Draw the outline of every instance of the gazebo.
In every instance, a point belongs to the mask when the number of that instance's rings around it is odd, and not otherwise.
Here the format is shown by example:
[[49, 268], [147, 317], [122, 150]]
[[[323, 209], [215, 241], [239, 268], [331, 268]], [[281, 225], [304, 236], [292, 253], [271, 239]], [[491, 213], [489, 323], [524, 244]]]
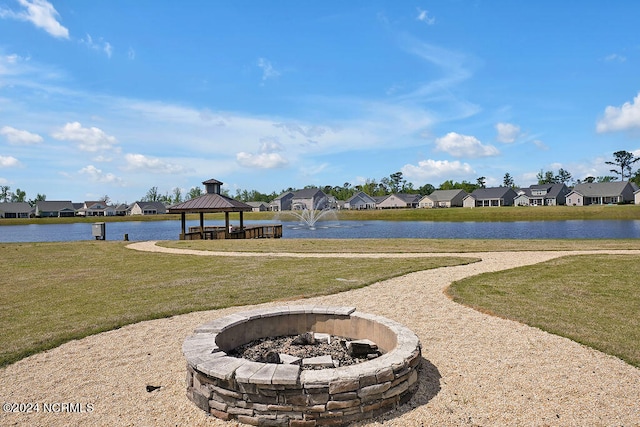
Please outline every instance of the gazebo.
[[[223, 183], [215, 179], [211, 179], [203, 182], [206, 190], [206, 194], [172, 206], [167, 209], [169, 213], [181, 213], [181, 229], [180, 240], [209, 239], [214, 239], [268, 237], [281, 237], [281, 226], [279, 236], [273, 236], [263, 235], [264, 227], [257, 227], [245, 228], [243, 220], [243, 213], [252, 211], [252, 207], [249, 205], [221, 194], [220, 189]], [[204, 227], [204, 213], [218, 213], [225, 212], [225, 227]], [[186, 213], [199, 213], [200, 227], [191, 227], [189, 231], [186, 230]], [[230, 212], [239, 212], [239, 228], [232, 227], [230, 223]], [[257, 231], [258, 228], [262, 229], [262, 231]]]

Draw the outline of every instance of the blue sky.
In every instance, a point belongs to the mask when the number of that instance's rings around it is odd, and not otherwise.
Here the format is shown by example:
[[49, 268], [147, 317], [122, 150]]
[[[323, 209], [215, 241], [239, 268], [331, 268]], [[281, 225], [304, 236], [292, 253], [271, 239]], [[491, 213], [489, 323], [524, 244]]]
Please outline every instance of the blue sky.
[[107, 194], [113, 202], [134, 202], [155, 186], [162, 195], [180, 187], [184, 192], [210, 178], [221, 180], [233, 195], [238, 188], [268, 193], [292, 187], [359, 184], [400, 171], [416, 188], [428, 182], [436, 187], [446, 180], [474, 182], [483, 175], [488, 186], [500, 185], [508, 172], [521, 187], [535, 184], [538, 171], [566, 169], [577, 179], [611, 174], [605, 161], [612, 160], [614, 151], [625, 150], [640, 156], [640, 33], [636, 32], [640, 3], [625, 1], [415, 1], [183, 1], [179, 2], [106, 0], [82, 1], [0, 0], [0, 184], [25, 191], [28, 199], [44, 193], [48, 200], [93, 201]]

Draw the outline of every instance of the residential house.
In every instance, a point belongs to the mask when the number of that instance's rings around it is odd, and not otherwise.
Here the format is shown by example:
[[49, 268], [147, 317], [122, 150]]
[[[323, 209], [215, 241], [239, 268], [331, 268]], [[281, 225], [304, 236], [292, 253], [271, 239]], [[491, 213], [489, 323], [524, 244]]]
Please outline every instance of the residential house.
[[566, 204], [572, 206], [583, 206], [595, 204], [597, 205], [625, 203], [632, 203], [635, 201], [634, 192], [639, 189], [633, 183], [626, 181], [617, 181], [613, 182], [593, 183], [586, 183], [576, 184], [572, 191], [566, 195]]
[[489, 207], [512, 206], [517, 193], [510, 187], [493, 187], [489, 188], [478, 188], [463, 198], [463, 207]]
[[85, 201], [80, 209], [76, 210], [77, 215], [82, 216], [90, 217], [91, 216], [107, 216], [106, 209], [107, 211], [107, 206], [105, 202], [101, 201]]
[[345, 209], [355, 210], [372, 209], [376, 209], [376, 200], [372, 197], [365, 193], [360, 191], [355, 194], [345, 202]]
[[252, 207], [252, 211], [255, 212], [262, 212], [267, 211], [269, 210], [269, 206], [267, 203], [260, 201], [261, 202], [257, 202], [249, 201], [251, 202], [246, 202], [246, 204]]
[[269, 204], [269, 210], [274, 211], [278, 211], [291, 210], [291, 204], [293, 197], [293, 192], [288, 191], [283, 193], [275, 199]]
[[5, 202], [0, 204], [0, 218], [29, 218], [31, 213], [33, 210], [31, 206], [26, 202]]
[[517, 191], [517, 195], [514, 200], [514, 205], [519, 206], [550, 206], [565, 205], [566, 201], [566, 196], [571, 190], [563, 183], [557, 183], [555, 184], [545, 184], [533, 185], [528, 188], [523, 188]]
[[35, 208], [35, 217], [75, 217], [75, 211], [74, 206], [71, 201], [37, 201]]
[[329, 200], [326, 194], [318, 188], [307, 188], [305, 189], [294, 192], [291, 201], [291, 210], [321, 210], [329, 207]]
[[130, 206], [126, 204], [118, 204], [120, 205], [113, 206], [113, 214], [116, 216], [125, 216], [129, 213]]
[[389, 195], [382, 198], [377, 202], [376, 207], [379, 209], [408, 208], [416, 208], [418, 204], [421, 197], [419, 194], [413, 194], [396, 193]]
[[417, 207], [424, 208], [436, 208], [459, 207], [463, 207], [463, 199], [467, 194], [464, 190], [458, 189], [452, 190], [434, 190], [432, 193], [421, 198]]
[[129, 215], [147, 215], [166, 214], [167, 210], [165, 204], [161, 202], [146, 202], [138, 201], [132, 205], [130, 210]]
[[636, 190], [634, 193], [634, 203], [636, 204], [640, 204], [640, 190]]

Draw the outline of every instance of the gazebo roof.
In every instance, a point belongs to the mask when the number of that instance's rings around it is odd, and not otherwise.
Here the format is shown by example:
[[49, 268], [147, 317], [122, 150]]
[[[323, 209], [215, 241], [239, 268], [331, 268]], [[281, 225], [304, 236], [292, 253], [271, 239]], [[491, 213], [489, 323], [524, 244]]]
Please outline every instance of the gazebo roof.
[[175, 213], [190, 212], [195, 213], [202, 212], [206, 213], [225, 212], [239, 212], [252, 211], [252, 207], [244, 203], [220, 194], [210, 193], [206, 193], [206, 194], [172, 206], [168, 208], [168, 213]]

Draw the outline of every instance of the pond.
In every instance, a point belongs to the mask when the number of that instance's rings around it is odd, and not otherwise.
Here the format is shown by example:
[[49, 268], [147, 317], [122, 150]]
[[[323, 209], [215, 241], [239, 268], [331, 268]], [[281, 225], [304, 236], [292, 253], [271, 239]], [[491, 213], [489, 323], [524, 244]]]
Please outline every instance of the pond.
[[[316, 223], [315, 229], [311, 229], [295, 221], [245, 221], [245, 225], [268, 224], [282, 224], [284, 239], [309, 238], [334, 239], [343, 238], [442, 238], [465, 239], [606, 239], [640, 238], [640, 220], [568, 220], [564, 221], [471, 222], [395, 221], [321, 221]], [[71, 224], [37, 224], [0, 226], [0, 242], [31, 242], [92, 240], [92, 223], [73, 223]], [[177, 240], [180, 232], [180, 221], [128, 221], [126, 222], [106, 222], [106, 240], [123, 240], [126, 233], [131, 241], [153, 240]], [[224, 225], [224, 221], [206, 221], [205, 225]], [[199, 226], [199, 221], [187, 221], [187, 226]]]

